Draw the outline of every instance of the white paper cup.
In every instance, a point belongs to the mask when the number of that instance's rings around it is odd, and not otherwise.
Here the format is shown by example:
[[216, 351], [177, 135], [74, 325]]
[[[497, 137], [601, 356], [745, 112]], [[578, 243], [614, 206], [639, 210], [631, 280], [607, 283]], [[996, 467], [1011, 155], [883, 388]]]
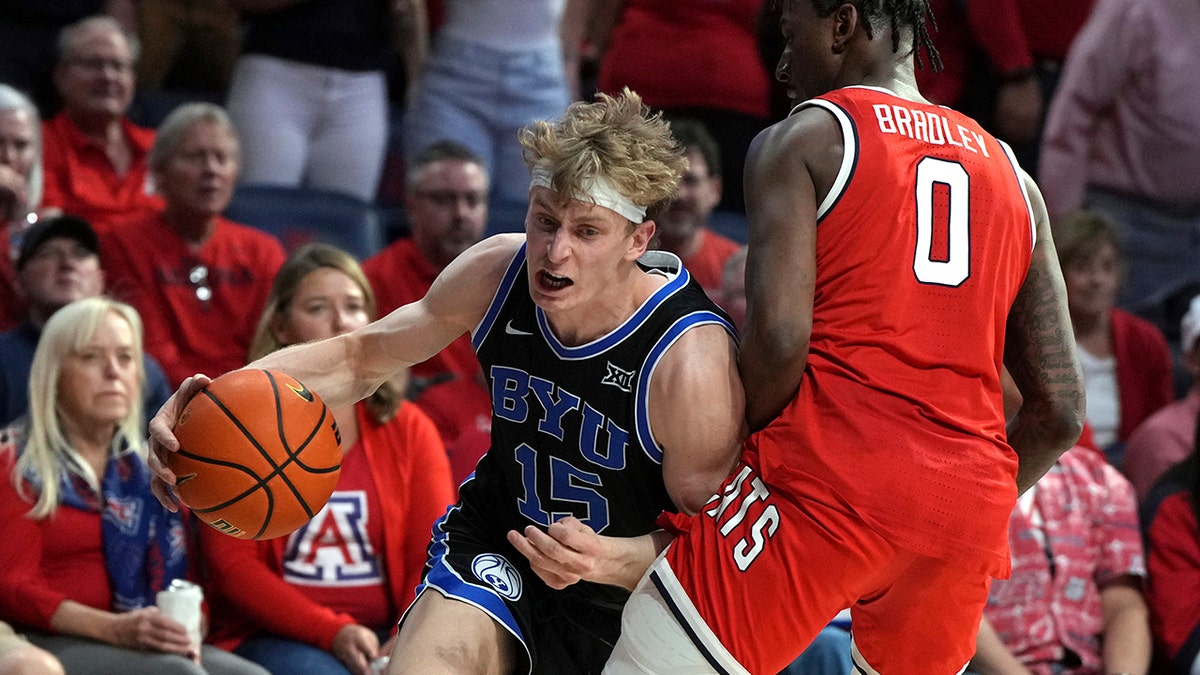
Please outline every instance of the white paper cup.
[[175, 580], [168, 589], [158, 592], [156, 599], [156, 604], [160, 612], [184, 625], [193, 644], [198, 648], [201, 643], [201, 619], [203, 594], [199, 586], [190, 583]]

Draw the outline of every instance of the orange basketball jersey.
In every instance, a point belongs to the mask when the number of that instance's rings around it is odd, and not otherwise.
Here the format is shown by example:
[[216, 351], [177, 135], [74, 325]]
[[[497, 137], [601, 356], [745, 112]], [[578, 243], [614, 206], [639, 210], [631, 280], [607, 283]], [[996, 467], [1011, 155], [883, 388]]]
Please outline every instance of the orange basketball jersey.
[[898, 546], [995, 575], [1008, 575], [1007, 521], [1015, 499], [1016, 456], [1006, 442], [1000, 380], [1006, 316], [1028, 270], [1035, 233], [1029, 201], [1010, 151], [971, 119], [952, 110], [902, 99], [883, 89], [851, 86], [803, 103], [829, 111], [841, 125], [845, 147], [844, 160], [834, 186], [819, 206], [816, 242], [816, 284], [810, 354], [797, 397], [758, 437], [764, 477], [772, 484], [817, 480], [843, 496], [871, 524]]

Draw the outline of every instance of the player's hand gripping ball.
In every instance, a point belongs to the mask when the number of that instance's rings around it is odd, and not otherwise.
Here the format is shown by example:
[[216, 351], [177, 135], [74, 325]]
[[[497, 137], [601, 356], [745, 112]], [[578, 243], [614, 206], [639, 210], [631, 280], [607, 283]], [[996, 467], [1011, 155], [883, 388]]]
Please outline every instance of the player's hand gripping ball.
[[314, 392], [284, 373], [261, 370], [237, 370], [217, 378], [195, 395], [180, 415], [174, 430], [181, 447], [177, 453], [168, 453], [167, 466], [176, 474], [178, 496], [199, 518], [224, 533], [242, 539], [267, 539], [289, 534], [313, 518], [323, 508], [337, 484], [341, 463], [340, 434], [331, 412]]

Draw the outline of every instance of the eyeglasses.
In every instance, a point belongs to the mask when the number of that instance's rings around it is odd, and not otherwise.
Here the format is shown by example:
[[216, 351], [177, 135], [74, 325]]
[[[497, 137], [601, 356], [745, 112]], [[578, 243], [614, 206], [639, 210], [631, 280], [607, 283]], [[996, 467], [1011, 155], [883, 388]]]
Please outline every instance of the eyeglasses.
[[207, 305], [212, 298], [213, 292], [210, 284], [208, 268], [203, 264], [196, 264], [188, 271], [188, 279], [194, 290], [196, 297], [202, 304]]
[[133, 68], [133, 62], [114, 59], [108, 59], [101, 57], [91, 57], [87, 58], [71, 58], [67, 62], [90, 72], [97, 73], [103, 72], [106, 68], [110, 68], [118, 73], [122, 74], [132, 72]]
[[476, 208], [487, 203], [488, 196], [486, 192], [472, 191], [434, 190], [414, 190], [413, 195], [427, 200], [440, 208], [455, 208], [460, 200], [464, 200], [468, 208]]

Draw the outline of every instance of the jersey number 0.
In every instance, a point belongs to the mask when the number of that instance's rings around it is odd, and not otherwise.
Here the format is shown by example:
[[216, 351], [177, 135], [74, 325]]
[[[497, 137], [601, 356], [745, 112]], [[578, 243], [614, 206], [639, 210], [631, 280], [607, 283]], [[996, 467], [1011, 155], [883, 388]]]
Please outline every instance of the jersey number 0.
[[[915, 276], [922, 283], [956, 287], [968, 278], [970, 271], [969, 220], [969, 177], [962, 164], [926, 156], [917, 164], [916, 179], [916, 223], [917, 235], [913, 266]], [[943, 253], [935, 255], [934, 248], [935, 234], [940, 234], [947, 243]], [[944, 206], [934, 203], [939, 186], [945, 191]]]

